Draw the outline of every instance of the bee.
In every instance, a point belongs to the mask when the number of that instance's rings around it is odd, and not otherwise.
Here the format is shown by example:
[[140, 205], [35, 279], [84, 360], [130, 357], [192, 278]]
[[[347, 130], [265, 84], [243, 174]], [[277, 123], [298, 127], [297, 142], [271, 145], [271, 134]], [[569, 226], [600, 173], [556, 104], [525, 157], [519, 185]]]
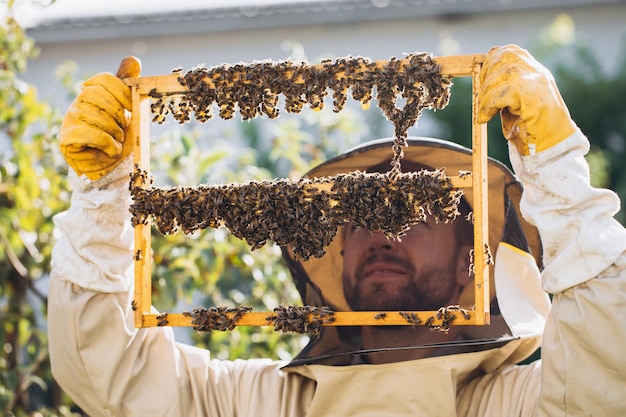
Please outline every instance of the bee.
[[385, 319], [387, 315], [387, 313], [383, 312], [378, 312], [378, 313], [374, 315], [374, 319], [377, 320]]
[[447, 307], [442, 307], [438, 309], [436, 316], [437, 319], [442, 321], [440, 325], [434, 326], [437, 330], [447, 333], [451, 324], [453, 323], [457, 316], [451, 311], [460, 309], [460, 306], [449, 306]]
[[134, 260], [137, 261], [139, 261], [143, 259], [142, 253], [141, 249], [138, 249], [135, 254], [134, 256]]
[[131, 308], [133, 311], [137, 311], [138, 305], [137, 307], [137, 302], [134, 300], [132, 300], [131, 304]]
[[472, 173], [471, 171], [461, 170], [459, 172], [459, 178], [461, 178], [462, 179], [472, 175]]
[[168, 323], [167, 316], [168, 318], [168, 313], [161, 313], [156, 316], [157, 320], [157, 326], [166, 326]]
[[421, 321], [415, 312], [408, 313], [403, 311], [400, 311], [397, 313], [409, 323], [415, 325], [419, 324], [422, 322]]
[[493, 258], [488, 244], [485, 243], [484, 246], [484, 253], [486, 257], [486, 263], [487, 265], [491, 265], [494, 264]]
[[445, 308], [448, 312], [455, 311], [459, 311], [464, 318], [464, 319], [469, 320], [470, 318], [470, 316], [466, 309], [463, 308], [459, 305], [451, 305]]
[[177, 67], [173, 69], [172, 68], [172, 73], [177, 74], [181, 73], [183, 70], [183, 68], [179, 66], [180, 67]]
[[252, 311], [252, 307], [248, 306], [240, 306], [240, 307], [233, 309], [232, 310], [233, 314], [229, 328], [231, 331], [235, 326], [239, 319], [249, 312]]

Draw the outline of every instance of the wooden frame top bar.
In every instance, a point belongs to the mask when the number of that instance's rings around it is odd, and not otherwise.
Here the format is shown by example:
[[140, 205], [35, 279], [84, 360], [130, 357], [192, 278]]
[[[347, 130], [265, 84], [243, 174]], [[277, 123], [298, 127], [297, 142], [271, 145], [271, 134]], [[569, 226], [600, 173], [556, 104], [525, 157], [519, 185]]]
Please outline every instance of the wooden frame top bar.
[[[169, 75], [151, 76], [125, 79], [126, 84], [136, 89], [140, 95], [147, 95], [155, 88], [162, 93], [174, 93], [184, 91], [184, 87], [178, 81], [180, 74], [174, 73]], [[472, 75], [472, 68], [477, 64], [482, 64], [485, 58], [485, 54], [469, 54], [467, 55], [453, 56], [433, 57], [434, 61], [440, 66], [440, 74], [447, 75], [453, 77], [463, 77]], [[382, 68], [389, 60], [378, 60], [374, 61], [377, 66]], [[315, 64], [311, 67], [321, 67], [323, 64]], [[401, 65], [404, 65], [405, 60], [399, 60]]]

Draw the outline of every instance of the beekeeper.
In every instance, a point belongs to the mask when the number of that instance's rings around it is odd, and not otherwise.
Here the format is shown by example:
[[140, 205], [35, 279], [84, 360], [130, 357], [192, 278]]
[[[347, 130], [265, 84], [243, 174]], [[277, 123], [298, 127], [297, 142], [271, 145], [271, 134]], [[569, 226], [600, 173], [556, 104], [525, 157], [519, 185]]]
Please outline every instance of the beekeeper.
[[[54, 219], [61, 235], [53, 253], [53, 272], [49, 298], [49, 340], [53, 375], [65, 391], [91, 416], [272, 416], [608, 416], [626, 416], [626, 231], [613, 217], [620, 205], [614, 192], [591, 188], [585, 156], [590, 143], [573, 122], [550, 73], [526, 51], [516, 46], [491, 48], [479, 76], [478, 117], [484, 123], [500, 112], [512, 164], [525, 190], [507, 168], [495, 161], [489, 161], [489, 241], [494, 259], [491, 301], [492, 324], [488, 326], [454, 326], [446, 333], [419, 326], [346, 328], [326, 327], [290, 364], [267, 360], [215, 360], [204, 350], [175, 342], [171, 327], [133, 328], [133, 234], [129, 211], [128, 173], [132, 170], [129, 140], [124, 141], [125, 110], [130, 108], [129, 88], [112, 74], [100, 74], [87, 81], [65, 116], [59, 143], [70, 167], [69, 178], [74, 189], [70, 209]], [[300, 262], [285, 247], [284, 256], [306, 304], [330, 306], [336, 310], [423, 308], [472, 303], [467, 251], [471, 244], [471, 229], [459, 222], [415, 224], [400, 242], [347, 225], [321, 258]], [[424, 138], [411, 138], [402, 163], [446, 169], [448, 173], [471, 169], [471, 151], [449, 142]], [[311, 170], [308, 177], [327, 176], [359, 169], [377, 170], [393, 157], [389, 140], [364, 144]], [[543, 360], [517, 365], [541, 346]], [[122, 76], [139, 76], [139, 65], [121, 69]]]

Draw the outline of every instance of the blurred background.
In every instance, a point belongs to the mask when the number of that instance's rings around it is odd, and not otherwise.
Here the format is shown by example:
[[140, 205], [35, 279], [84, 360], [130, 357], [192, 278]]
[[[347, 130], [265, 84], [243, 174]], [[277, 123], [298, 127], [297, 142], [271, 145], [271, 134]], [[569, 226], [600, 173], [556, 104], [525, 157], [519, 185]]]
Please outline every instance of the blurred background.
[[[626, 25], [626, 1], [612, 0], [371, 0], [159, 1], [1, 0], [0, 5], [0, 345], [0, 408], [4, 416], [65, 416], [82, 414], [50, 376], [46, 328], [46, 300], [51, 250], [56, 238], [52, 217], [69, 206], [70, 191], [66, 181], [67, 166], [59, 153], [56, 135], [64, 112], [85, 79], [101, 71], [115, 72], [123, 56], [135, 55], [143, 61], [143, 75], [166, 75], [179, 66], [183, 69], [271, 59], [316, 62], [327, 57], [362, 56], [378, 60], [415, 52], [429, 52], [435, 56], [486, 53], [491, 46], [513, 43], [528, 49], [553, 72], [572, 116], [593, 144], [588, 156], [594, 185], [611, 188], [626, 199]], [[206, 123], [177, 124], [173, 119], [151, 129], [152, 155], [151, 168], [158, 185], [213, 183], [299, 176], [318, 163], [364, 141], [393, 134], [391, 126], [374, 104], [366, 112], [351, 100], [343, 112], [333, 114], [331, 105], [319, 112], [306, 110], [294, 116], [283, 111], [277, 120], [224, 121], [216, 117]], [[250, 305], [261, 312], [281, 304], [299, 304], [298, 296], [280, 259], [280, 250], [271, 244], [254, 251], [222, 229], [210, 229], [190, 236], [154, 234], [153, 303], [162, 311], [178, 312], [199, 305]], [[225, 359], [260, 357], [289, 359], [308, 341], [306, 336], [278, 334], [267, 328], [239, 328], [232, 332], [198, 333], [186, 328], [175, 328], [178, 339], [210, 349], [214, 357]], [[470, 146], [471, 85], [466, 78], [455, 79], [449, 106], [441, 112], [425, 112], [409, 135], [436, 136]], [[507, 164], [507, 150], [497, 119], [489, 123], [489, 154]], [[616, 216], [624, 224], [626, 215], [623, 209]]]

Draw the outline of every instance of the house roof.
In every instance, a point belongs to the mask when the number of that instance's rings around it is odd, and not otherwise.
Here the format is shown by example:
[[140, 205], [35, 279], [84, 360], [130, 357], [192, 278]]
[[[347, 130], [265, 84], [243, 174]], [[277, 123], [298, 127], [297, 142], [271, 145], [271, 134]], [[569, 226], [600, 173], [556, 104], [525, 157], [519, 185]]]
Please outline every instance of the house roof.
[[22, 24], [33, 38], [40, 43], [59, 42], [80, 39], [108, 39], [147, 36], [199, 33], [218, 31], [235, 31], [286, 26], [332, 24], [403, 18], [446, 17], [450, 18], [471, 14], [568, 7], [619, 3], [624, 0], [315, 0], [270, 0], [266, 1], [242, 0], [219, 1], [181, 0], [166, 2], [156, 2], [152, 0], [109, 0], [105, 2], [87, 2], [80, 0], [58, 0], [49, 7], [36, 9], [32, 8], [23, 16]]

